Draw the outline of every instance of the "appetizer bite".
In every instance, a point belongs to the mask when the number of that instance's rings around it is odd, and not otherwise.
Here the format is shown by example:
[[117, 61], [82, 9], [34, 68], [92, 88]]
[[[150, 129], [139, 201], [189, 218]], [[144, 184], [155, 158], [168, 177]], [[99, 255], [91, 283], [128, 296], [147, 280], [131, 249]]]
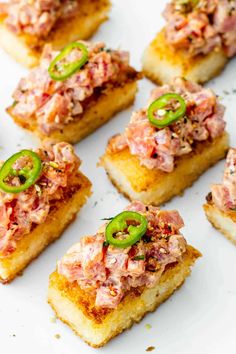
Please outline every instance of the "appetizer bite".
[[228, 146], [228, 136], [225, 131], [224, 106], [220, 104], [215, 94], [210, 90], [180, 78], [175, 78], [170, 85], [155, 88], [152, 92], [148, 108], [141, 109], [132, 114], [130, 122], [124, 132], [111, 138], [108, 143], [106, 152], [99, 162], [105, 169], [109, 177], [118, 190], [132, 200], [139, 200], [147, 204], [158, 205], [181, 193], [189, 186], [207, 169], [225, 156]]
[[39, 67], [32, 69], [28, 76], [20, 81], [13, 95], [14, 102], [7, 110], [16, 123], [38, 135], [42, 139], [49, 137], [55, 141], [67, 141], [71, 143], [76, 143], [106, 122], [116, 113], [130, 105], [134, 100], [137, 89], [137, 81], [141, 76], [129, 64], [129, 52], [107, 49], [103, 43], [72, 42], [59, 53], [53, 50], [49, 44], [45, 47]]
[[110, 0], [34, 0], [30, 1], [26, 0], [10, 0], [7, 2], [0, 2], [0, 46], [20, 63], [28, 67], [32, 67], [38, 64], [43, 47], [46, 43], [51, 43], [56, 50], [59, 50], [69, 42], [79, 39], [87, 39], [96, 31], [100, 24], [106, 20], [110, 7]]
[[73, 329], [85, 342], [94, 347], [100, 347], [104, 345], [112, 338], [142, 319], [148, 312], [153, 311], [173, 293], [184, 281], [190, 273], [192, 265], [201, 254], [187, 243], [180, 230], [184, 225], [182, 218], [177, 211], [164, 211], [150, 205], [145, 205], [140, 202], [133, 202], [124, 211], [113, 218], [99, 229], [95, 235], [83, 237], [80, 242], [71, 247], [62, 259], [58, 262], [57, 269], [50, 277], [48, 300], [59, 318]]
[[224, 67], [228, 60], [236, 54], [236, 0], [172, 0], [166, 7], [164, 14], [166, 25], [158, 34], [146, 50], [143, 57], [143, 67], [145, 75], [157, 83], [169, 83], [175, 76], [181, 76], [192, 81], [203, 83], [209, 80], [218, 74]]
[[203, 206], [207, 217], [214, 227], [224, 234], [229, 240], [236, 244], [236, 148], [231, 148], [228, 153], [226, 161], [225, 169], [222, 184], [213, 184], [211, 187], [211, 192], [206, 196], [207, 203]]
[[59, 237], [67, 226], [75, 217], [77, 213], [86, 201], [91, 192], [91, 183], [78, 169], [80, 165], [80, 160], [75, 154], [72, 146], [63, 142], [52, 145], [48, 143], [35, 151], [27, 150], [23, 150], [15, 154], [2, 164], [0, 171], [0, 281], [4, 283], [9, 282], [31, 262], [36, 257], [41, 253], [44, 248]]

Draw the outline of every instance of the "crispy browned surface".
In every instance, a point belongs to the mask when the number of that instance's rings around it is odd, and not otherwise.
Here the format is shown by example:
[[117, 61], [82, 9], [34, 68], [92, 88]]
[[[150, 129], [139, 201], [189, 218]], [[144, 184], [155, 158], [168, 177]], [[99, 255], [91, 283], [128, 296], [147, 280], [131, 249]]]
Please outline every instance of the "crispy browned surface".
[[[100, 324], [104, 321], [108, 314], [117, 310], [115, 309], [100, 308], [95, 306], [95, 298], [94, 294], [87, 292], [80, 288], [76, 282], [71, 283], [62, 275], [61, 275], [56, 271], [50, 275], [50, 287], [55, 287], [66, 297], [76, 305], [78, 309], [82, 311], [85, 316], [89, 318], [96, 323]], [[183, 257], [183, 262], [187, 262], [189, 266], [195, 262], [197, 258], [201, 256], [200, 252], [190, 246], [188, 246], [186, 254]], [[119, 305], [119, 307], [124, 306], [126, 302], [130, 302], [134, 297], [139, 297], [141, 293], [145, 290], [145, 286], [141, 288], [134, 288], [130, 290]], [[163, 283], [175, 273], [176, 271], [177, 264], [172, 264], [174, 265], [168, 267], [161, 277], [159, 283]]]
[[83, 340], [94, 348], [98, 348], [105, 345], [111, 339], [141, 320], [148, 312], [152, 312], [162, 303], [171, 296], [174, 291], [180, 287], [191, 272], [191, 267], [200, 254], [199, 252], [189, 245], [185, 254], [181, 262], [176, 263], [168, 267], [160, 279], [154, 287], [150, 288], [144, 287], [138, 291], [129, 292], [122, 302], [118, 306], [116, 309], [105, 312], [101, 311], [92, 312], [94, 305], [94, 301], [92, 297], [90, 301], [85, 302], [82, 297], [87, 296], [89, 299], [90, 293], [80, 293], [80, 288], [76, 285], [68, 288], [68, 283], [55, 272], [51, 275], [48, 296], [48, 300], [58, 317], [80, 336]]
[[82, 114], [77, 116], [61, 130], [54, 131], [48, 135], [43, 134], [41, 130], [38, 129], [36, 119], [24, 121], [20, 119], [12, 114], [12, 107], [8, 107], [7, 111], [18, 125], [38, 135], [40, 139], [50, 138], [56, 141], [66, 141], [72, 143], [76, 143], [110, 120], [116, 113], [124, 109], [133, 103], [137, 89], [137, 80], [141, 79], [141, 74], [137, 72], [132, 68], [130, 67], [126, 74], [120, 82], [112, 83], [107, 84], [92, 97], [87, 103]]
[[[59, 20], [56, 24], [46, 40], [41, 42], [41, 47], [45, 45], [45, 43], [52, 43], [55, 49], [60, 49], [66, 44], [76, 39], [86, 39], [90, 37], [97, 29], [99, 25], [107, 19], [107, 15], [110, 9], [111, 5], [110, 0], [80, 0], [80, 4], [79, 10], [75, 17], [69, 20]], [[82, 35], [80, 35], [80, 22], [83, 27], [83, 22], [87, 20], [91, 16], [97, 13], [97, 14], [101, 13], [101, 16], [96, 19], [94, 19], [94, 23], [91, 23], [88, 29], [86, 30], [81, 29]], [[29, 46], [35, 45], [38, 50], [38, 39], [27, 36], [26, 41]]]
[[[80, 171], [78, 173], [66, 190], [63, 201], [56, 201], [51, 207], [49, 215], [44, 223], [36, 226], [28, 234], [23, 236], [19, 241], [18, 239], [16, 250], [8, 255], [0, 254], [0, 281], [4, 283], [10, 282], [18, 274], [52, 242], [56, 240], [61, 235], [64, 230], [73, 220], [76, 216], [77, 213], [91, 194], [91, 183]], [[7, 277], [1, 277], [1, 272], [7, 273]]]
[[177, 50], [172, 47], [172, 46], [167, 44], [165, 37], [164, 30], [161, 30], [154, 39], [151, 44], [153, 48], [157, 52], [158, 52], [161, 58], [165, 58], [166, 59], [173, 65], [181, 65], [183, 68], [183, 73], [185, 73], [189, 71], [196, 62], [202, 59], [203, 55], [200, 55], [195, 57], [191, 57], [188, 52], [186, 52], [182, 50]]
[[[75, 17], [68, 20], [58, 20], [58, 21], [46, 39], [40, 40], [36, 37], [28, 34], [16, 35], [6, 28], [6, 26], [2, 25], [2, 29], [1, 36], [7, 36], [10, 41], [14, 42], [13, 47], [4, 41], [0, 41], [5, 50], [16, 59], [16, 60], [29, 67], [37, 65], [39, 61], [43, 46], [47, 43], [51, 43], [55, 49], [60, 49], [68, 43], [80, 39], [88, 39], [96, 31], [100, 24], [106, 20], [111, 5], [109, 0], [80, 0], [80, 8]], [[19, 50], [24, 49], [24, 53], [19, 53]], [[19, 42], [20, 46], [17, 46], [17, 41]]]
[[200, 55], [193, 57], [186, 51], [181, 49], [177, 50], [167, 43], [165, 38], [164, 29], [159, 32], [146, 50], [143, 57], [143, 70], [145, 75], [153, 81], [159, 84], [170, 82], [171, 77], [180, 76], [184, 77], [187, 79], [201, 83], [204, 83], [220, 73], [228, 60], [225, 56], [222, 51], [213, 51], [207, 55]]
[[218, 208], [214, 203], [212, 200], [212, 197], [210, 192], [206, 198], [208, 202], [203, 205], [204, 210], [205, 209], [212, 208], [212, 210], [220, 210], [221, 214], [226, 217], [230, 218], [232, 221], [236, 223], [236, 212], [232, 210], [233, 211], [223, 211]]
[[203, 205], [204, 210], [207, 217], [207, 218], [212, 225], [214, 227], [218, 230], [229, 240], [236, 245], [236, 212], [234, 211], [228, 211], [228, 212], [220, 210], [213, 202], [212, 200], [208, 200], [208, 202]]
[[[131, 155], [128, 148], [118, 152], [113, 152], [109, 147], [113, 144], [111, 139], [104, 155], [101, 159], [101, 164], [105, 169], [114, 185], [131, 200], [135, 197], [146, 203], [154, 204], [158, 205], [166, 201], [174, 196], [182, 193], [184, 189], [191, 185], [203, 172], [220, 159], [223, 159], [228, 149], [228, 134], [227, 133], [215, 139], [195, 144], [193, 151], [176, 159], [175, 168], [173, 172], [167, 173], [157, 169], [150, 169], [140, 165], [139, 159], [135, 155]], [[144, 193], [148, 192], [148, 196]], [[121, 176], [123, 179], [121, 182]]]

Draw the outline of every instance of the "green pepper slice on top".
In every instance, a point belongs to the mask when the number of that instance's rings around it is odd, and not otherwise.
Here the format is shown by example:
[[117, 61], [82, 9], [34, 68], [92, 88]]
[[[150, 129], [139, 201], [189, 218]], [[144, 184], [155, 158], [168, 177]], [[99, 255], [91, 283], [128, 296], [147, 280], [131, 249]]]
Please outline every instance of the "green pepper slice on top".
[[[48, 69], [49, 74], [52, 79], [57, 81], [61, 81], [65, 80], [71, 76], [76, 72], [82, 68], [88, 60], [88, 52], [87, 48], [83, 43], [77, 42], [72, 42], [63, 48], [61, 52], [52, 60]], [[81, 52], [81, 58], [78, 60], [71, 62], [67, 62], [64, 60], [75, 48], [78, 48]]]
[[[146, 232], [148, 224], [146, 217], [136, 212], [132, 211], [124, 211], [116, 216], [110, 221], [106, 227], [105, 233], [106, 243], [118, 248], [126, 248], [134, 244], [139, 241]], [[121, 233], [124, 238], [118, 238], [115, 236], [121, 236]]]
[[[167, 93], [161, 96], [153, 102], [151, 104], [149, 107], [147, 112], [148, 118], [151, 124], [152, 124], [158, 128], [163, 128], [169, 125], [178, 120], [184, 116], [186, 112], [186, 105], [185, 101], [179, 94], [173, 93]], [[176, 110], [172, 110], [167, 108], [173, 100], [177, 102], [179, 106]]]
[[[42, 165], [40, 157], [34, 152], [30, 150], [23, 150], [13, 155], [7, 160], [5, 162], [2, 166], [0, 170], [0, 189], [8, 193], [19, 193], [27, 189], [36, 182], [41, 173]], [[14, 169], [14, 165], [17, 161], [24, 157], [29, 158], [30, 166], [26, 166], [18, 170]], [[11, 182], [14, 177], [18, 177], [20, 183], [16, 185], [11, 183]]]

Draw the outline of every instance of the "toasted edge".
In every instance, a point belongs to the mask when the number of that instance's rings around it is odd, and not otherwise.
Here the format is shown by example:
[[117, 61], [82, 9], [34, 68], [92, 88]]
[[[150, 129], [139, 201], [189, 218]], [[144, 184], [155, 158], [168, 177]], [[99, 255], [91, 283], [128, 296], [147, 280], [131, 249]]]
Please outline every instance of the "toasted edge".
[[50, 138], [54, 141], [66, 141], [70, 143], [77, 143], [114, 117], [115, 114], [131, 105], [135, 98], [136, 93], [138, 89], [136, 80], [140, 77], [138, 73], [134, 72], [134, 78], [130, 79], [126, 81], [106, 89], [101, 94], [98, 98], [93, 99], [84, 111], [82, 115], [75, 117], [75, 119], [69, 123], [61, 130], [57, 130], [47, 135], [43, 134], [41, 130], [39, 130], [36, 124], [36, 120], [24, 122], [12, 114], [12, 107], [8, 108], [7, 111], [11, 116], [15, 122], [17, 124], [26, 129], [31, 131], [35, 134], [42, 140]]
[[78, 13], [74, 18], [67, 20], [60, 20], [53, 30], [50, 33], [46, 40], [39, 41], [38, 38], [25, 34], [20, 36], [13, 33], [3, 23], [0, 23], [0, 46], [18, 62], [27, 67], [32, 67], [38, 65], [43, 46], [48, 43], [51, 43], [55, 49], [60, 49], [67, 44], [78, 39], [88, 39], [106, 19], [111, 6], [110, 0], [80, 0], [80, 9]]
[[65, 228], [71, 223], [76, 216], [77, 213], [84, 204], [91, 193], [91, 182], [79, 171], [76, 177], [76, 189], [71, 196], [70, 196], [63, 202], [59, 201], [54, 205], [44, 223], [36, 226], [32, 231], [23, 237], [17, 242], [17, 246], [15, 251], [5, 256], [0, 254], [0, 281], [3, 283], [7, 283], [12, 280], [34, 259], [51, 243], [60, 237]]
[[125, 297], [116, 309], [108, 309], [96, 308], [94, 305], [94, 297], [87, 294], [80, 288], [76, 282], [70, 284], [64, 276], [60, 275], [55, 271], [50, 277], [48, 297], [48, 301], [56, 313], [57, 317], [72, 328], [84, 341], [93, 347], [97, 348], [105, 345], [111, 339], [126, 329], [130, 328], [135, 322], [139, 322], [148, 312], [152, 312], [172, 294], [177, 288], [181, 286], [191, 271], [191, 267], [199, 256], [201, 256], [200, 252], [189, 245], [182, 261], [174, 264], [166, 269], [159, 281], [153, 288], [144, 287], [140, 289], [131, 290]]
[[108, 147], [105, 153], [100, 160], [100, 165], [104, 167], [111, 181], [119, 191], [131, 200], [139, 200], [146, 204], [160, 205], [173, 197], [182, 193], [187, 187], [191, 186], [198, 177], [211, 166], [221, 159], [225, 157], [229, 147], [229, 138], [226, 132], [223, 135], [211, 141], [209, 140], [196, 144], [193, 151], [176, 159], [174, 171], [170, 173], [166, 173], [157, 169], [148, 170], [145, 166], [141, 166], [139, 160], [136, 156], [131, 154], [128, 148], [118, 152], [111, 152]]
[[208, 220], [213, 226], [214, 227], [218, 230], [229, 240], [236, 245], [236, 213], [235, 211], [229, 212], [225, 212], [221, 210], [212, 202], [209, 202], [205, 204], [204, 203], [203, 207]]
[[213, 51], [206, 55], [199, 55], [195, 57], [191, 57], [185, 50], [176, 50], [168, 44], [165, 38], [164, 30], [160, 31], [156, 37], [146, 49], [143, 55], [142, 61], [143, 65], [143, 71], [146, 77], [159, 84], [169, 83], [174, 77], [183, 77], [191, 81], [199, 83], [203, 83], [208, 81], [219, 74], [225, 66], [228, 60], [223, 51]]

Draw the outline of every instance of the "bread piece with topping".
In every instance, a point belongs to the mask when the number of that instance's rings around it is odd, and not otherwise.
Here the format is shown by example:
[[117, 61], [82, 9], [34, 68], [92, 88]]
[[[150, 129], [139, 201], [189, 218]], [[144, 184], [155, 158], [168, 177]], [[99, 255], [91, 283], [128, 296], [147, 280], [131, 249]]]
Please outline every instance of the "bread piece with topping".
[[142, 61], [143, 63], [143, 71], [145, 76], [154, 82], [161, 85], [166, 83], [170, 83], [174, 77], [180, 76], [197, 83], [204, 83], [216, 76], [222, 71], [228, 61], [228, 60], [222, 51], [213, 51], [206, 55], [200, 55], [193, 57], [185, 51], [172, 48], [166, 40], [166, 39], [162, 30], [146, 49], [143, 55]]
[[137, 89], [137, 80], [142, 76], [129, 65], [129, 53], [125, 51], [108, 49], [104, 43], [73, 42], [68, 45], [59, 53], [53, 50], [51, 46], [46, 46], [39, 67], [33, 69], [26, 78], [21, 79], [13, 95], [14, 102], [7, 110], [17, 124], [26, 129], [36, 134], [42, 139], [49, 138], [55, 141], [67, 141], [71, 143], [78, 142], [108, 121], [118, 112], [130, 105], [134, 100]]
[[204, 83], [220, 73], [225, 66], [228, 60], [236, 54], [236, 1], [218, 0], [205, 1], [205, 0], [190, 1], [172, 0], [167, 5], [164, 12], [164, 17], [166, 21], [165, 27], [158, 33], [156, 37], [146, 49], [143, 56], [143, 68], [145, 75], [155, 82], [159, 84], [169, 83], [174, 77], [179, 76], [184, 77], [189, 80], [200, 83]]
[[71, 223], [80, 209], [84, 204], [91, 193], [91, 183], [78, 169], [80, 162], [79, 158], [75, 154], [71, 145], [62, 142], [52, 145], [48, 141], [47, 145], [43, 146], [35, 151], [28, 150], [24, 150], [14, 155], [3, 164], [0, 171], [0, 219], [1, 223], [0, 232], [0, 281], [4, 283], [10, 282], [18, 274], [52, 242], [60, 237], [65, 228]]
[[60, 319], [67, 324], [86, 342], [95, 348], [103, 346], [112, 338], [141, 320], [147, 313], [153, 311], [173, 293], [176, 289], [180, 287], [190, 273], [191, 267], [201, 254], [187, 243], [180, 231], [184, 224], [182, 219], [177, 211], [168, 211], [145, 205], [139, 202], [133, 202], [125, 210], [99, 229], [96, 235], [83, 237], [79, 243], [71, 247], [62, 259], [58, 262], [57, 269], [50, 277], [48, 297], [48, 301]]
[[68, 43], [80, 39], [88, 39], [107, 18], [111, 5], [109, 0], [67, 0], [63, 1], [57, 0], [47, 0], [49, 1], [38, 0], [29, 2], [24, 0], [14, 1], [12, 0], [7, 3], [0, 3], [0, 46], [16, 60], [25, 66], [30, 67], [38, 65], [44, 45], [50, 43], [57, 50], [61, 49]]
[[221, 184], [213, 184], [211, 187], [211, 191], [206, 198], [207, 203], [203, 206], [208, 219], [215, 228], [219, 230], [222, 234], [236, 245], [236, 148], [231, 148], [228, 153], [224, 172], [223, 180]]
[[[130, 121], [123, 134], [115, 136], [109, 140], [106, 151], [100, 161], [100, 165], [104, 167], [110, 179], [120, 192], [132, 200], [140, 200], [145, 203], [157, 205], [165, 202], [175, 196], [180, 194], [188, 187], [205, 171], [211, 166], [224, 157], [228, 149], [228, 135], [225, 131], [224, 108], [211, 90], [177, 77], [171, 84], [155, 88], [152, 92], [148, 107], [133, 113]], [[185, 106], [185, 111], [175, 120], [176, 114], [181, 111], [180, 100]], [[151, 112], [155, 105], [162, 107]], [[166, 97], [170, 97], [169, 101], [165, 101]]]

